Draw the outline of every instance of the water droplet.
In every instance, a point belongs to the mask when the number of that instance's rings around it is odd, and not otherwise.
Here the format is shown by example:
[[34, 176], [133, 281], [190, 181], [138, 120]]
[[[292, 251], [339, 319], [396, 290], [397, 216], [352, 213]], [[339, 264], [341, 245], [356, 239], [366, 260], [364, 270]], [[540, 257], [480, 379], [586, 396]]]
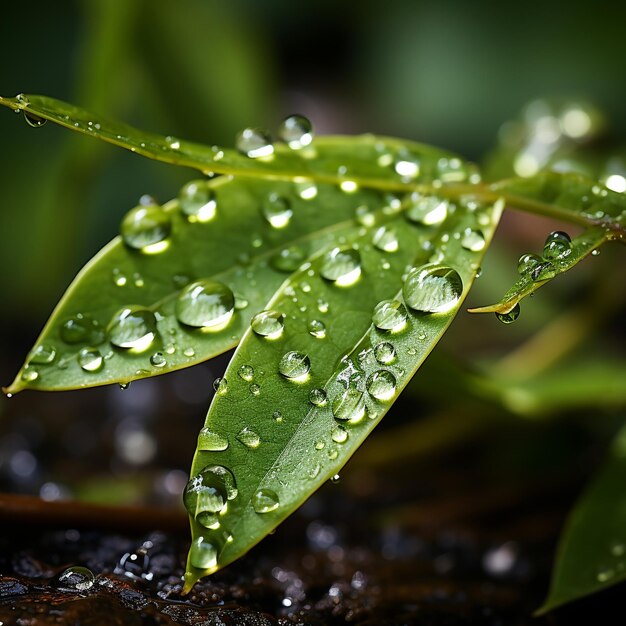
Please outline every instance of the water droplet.
[[56, 355], [56, 349], [52, 346], [48, 344], [39, 344], [34, 350], [31, 354], [29, 361], [30, 364], [49, 364], [55, 361]]
[[264, 514], [275, 510], [279, 507], [280, 503], [278, 496], [275, 492], [269, 489], [261, 489], [255, 493], [252, 500], [252, 504], [255, 512], [259, 514]]
[[225, 284], [212, 280], [202, 280], [193, 283], [186, 287], [179, 296], [176, 303], [176, 316], [179, 322], [192, 327], [212, 331], [222, 330], [229, 322], [233, 315], [235, 307], [234, 293]]
[[461, 242], [462, 247], [470, 251], [477, 252], [483, 250], [486, 244], [485, 238], [482, 232], [477, 230], [466, 229], [462, 237]]
[[380, 330], [395, 332], [399, 332], [406, 326], [407, 318], [407, 312], [405, 306], [400, 302], [396, 300], [383, 300], [376, 305], [373, 312], [372, 319], [375, 326]]
[[21, 376], [21, 380], [28, 383], [33, 382], [38, 379], [39, 375], [38, 371], [34, 367], [27, 365], [23, 370]]
[[520, 312], [520, 305], [518, 302], [509, 312], [505, 313], [496, 313], [497, 319], [503, 323], [508, 324], [512, 323], [512, 322], [516, 321], [519, 316]]
[[280, 272], [294, 272], [303, 264], [306, 259], [305, 251], [297, 246], [291, 246], [287, 248], [284, 248], [273, 255], [271, 261], [272, 267]]
[[393, 398], [396, 390], [396, 380], [393, 374], [386, 370], [379, 370], [370, 375], [367, 382], [367, 391], [371, 396], [380, 401], [387, 401]]
[[164, 250], [167, 246], [168, 240], [172, 227], [171, 220], [168, 214], [159, 206], [155, 204], [144, 205], [140, 204], [128, 212], [122, 221], [120, 230], [123, 241], [127, 246], [145, 253], [155, 253]]
[[255, 449], [259, 447], [261, 440], [258, 434], [252, 430], [247, 427], [241, 430], [237, 436], [238, 441], [239, 441], [248, 448]]
[[65, 321], [60, 330], [61, 339], [66, 343], [70, 344], [83, 343], [88, 343], [92, 345], [98, 345], [104, 340], [105, 334], [97, 321], [88, 315], [79, 314]]
[[126, 275], [118, 268], [114, 268], [112, 271], [112, 276], [113, 282], [117, 287], [122, 287], [126, 285], [128, 281]]
[[191, 565], [199, 569], [208, 570], [214, 569], [217, 565], [217, 549], [212, 543], [206, 540], [203, 536], [199, 536], [191, 543], [189, 554], [189, 560]]
[[149, 347], [157, 334], [155, 314], [150, 311], [136, 307], [125, 307], [116, 313], [113, 317], [107, 329], [110, 342], [117, 347], [142, 351]]
[[376, 359], [379, 363], [387, 365], [391, 363], [395, 360], [396, 356], [396, 352], [394, 347], [391, 343], [387, 342], [381, 342], [375, 346], [374, 350], [374, 354]]
[[518, 263], [518, 272], [520, 275], [524, 275], [530, 272], [535, 269], [538, 265], [542, 263], [542, 258], [534, 254], [527, 253], [519, 257]]
[[394, 167], [395, 172], [399, 175], [404, 179], [416, 179], [420, 172], [420, 166], [418, 162], [404, 159], [402, 159], [395, 162]]
[[406, 216], [410, 221], [426, 225], [436, 225], [440, 224], [446, 219], [449, 206], [448, 200], [432, 196], [427, 196], [415, 195], [411, 197], [412, 203], [406, 212]]
[[278, 311], [272, 310], [268, 310], [259, 313], [252, 318], [251, 327], [254, 333], [260, 336], [270, 339], [276, 339], [281, 336], [284, 328], [284, 315]]
[[604, 569], [598, 573], [597, 576], [597, 581], [601, 583], [604, 583], [609, 581], [613, 578], [615, 574], [614, 570], [610, 569]]
[[327, 394], [325, 390], [320, 388], [313, 388], [309, 394], [309, 400], [313, 405], [318, 406], [324, 406], [327, 401]]
[[386, 252], [394, 252], [398, 250], [399, 244], [396, 232], [392, 229], [383, 226], [377, 229], [377, 230], [374, 234], [372, 242], [377, 249]]
[[308, 375], [310, 368], [310, 359], [306, 354], [294, 351], [291, 351], [284, 354], [279, 363], [279, 372], [285, 377], [292, 380], [302, 380]]
[[341, 394], [337, 396], [333, 402], [332, 409], [334, 417], [338, 420], [345, 421], [351, 423], [357, 423], [364, 417], [366, 410], [364, 393], [354, 388], [350, 387]]
[[334, 484], [336, 484], [340, 482], [341, 478], [339, 474], [336, 474], [330, 478], [330, 482]]
[[255, 383], [254, 383], [250, 385], [249, 390], [252, 395], [257, 396], [260, 394], [261, 389], [259, 385]]
[[59, 576], [58, 580], [60, 589], [66, 591], [77, 591], [81, 592], [89, 590], [94, 585], [95, 577], [92, 571], [85, 567], [77, 566], [72, 566], [63, 571]]
[[277, 423], [281, 423], [283, 420], [283, 416], [282, 412], [277, 410], [273, 412], [272, 417]]
[[317, 307], [319, 312], [324, 314], [329, 312], [329, 303], [324, 300], [320, 298], [320, 299], [317, 300]]
[[375, 223], [376, 219], [376, 215], [374, 211], [367, 205], [361, 205], [356, 208], [355, 213], [355, 218], [358, 223], [362, 226], [368, 227], [372, 227]]
[[161, 352], [155, 352], [150, 358], [150, 362], [152, 366], [161, 368], [165, 366], [167, 362], [164, 356]]
[[616, 543], [611, 546], [611, 554], [616, 557], [621, 557], [625, 555], [626, 553], [626, 546], [622, 543]]
[[555, 266], [549, 261], [542, 261], [533, 268], [530, 273], [532, 280], [536, 282], [551, 279], [555, 277], [557, 272]]
[[279, 128], [278, 133], [280, 139], [286, 143], [292, 149], [297, 150], [310, 145], [313, 140], [314, 135], [311, 122], [305, 117], [300, 115], [292, 115], [284, 119]]
[[34, 128], [39, 128], [46, 124], [47, 119], [41, 117], [29, 112], [24, 111], [24, 119], [28, 125]]
[[252, 381], [254, 377], [254, 369], [251, 365], [244, 364], [239, 368], [238, 373], [239, 377], [248, 382]]
[[179, 194], [179, 199], [181, 210], [192, 222], [199, 222], [203, 223], [211, 221], [215, 217], [217, 204], [214, 191], [207, 185], [206, 181], [200, 180], [194, 180], [183, 186]]
[[207, 427], [203, 427], [200, 431], [198, 436], [197, 445], [198, 449], [204, 451], [222, 451], [228, 448], [229, 444], [227, 438], [220, 435], [211, 430]]
[[92, 348], [82, 348], [77, 355], [77, 360], [81, 368], [85, 371], [90, 372], [94, 372], [98, 371], [103, 367], [104, 361], [103, 357], [99, 350]]
[[195, 352], [193, 348], [189, 347], [186, 347], [183, 352], [184, 356], [191, 358], [195, 356]]
[[287, 226], [293, 214], [289, 200], [277, 194], [271, 193], [262, 205], [262, 214], [269, 224], [274, 228], [280, 229]]
[[343, 287], [352, 285], [357, 281], [361, 273], [361, 259], [358, 251], [350, 248], [335, 248], [324, 256], [320, 270], [321, 276], [339, 286]]
[[437, 313], [450, 311], [458, 303], [463, 291], [463, 285], [460, 275], [450, 267], [438, 265], [429, 265], [413, 269], [406, 278], [403, 287], [403, 297], [408, 306], [415, 310], [430, 313]]
[[233, 474], [226, 467], [219, 465], [213, 465], [205, 468], [189, 480], [183, 495], [184, 504], [191, 517], [206, 528], [214, 528], [218, 526], [217, 514], [223, 511], [226, 506], [227, 501], [235, 498], [238, 492]]
[[309, 334], [317, 338], [326, 338], [326, 326], [322, 321], [314, 319], [309, 322], [308, 327]]
[[256, 128], [246, 128], [237, 135], [235, 143], [237, 150], [242, 154], [250, 158], [261, 158], [271, 156], [274, 152], [274, 147], [272, 143], [270, 135], [264, 130]]
[[176, 351], [176, 345], [172, 343], [165, 345], [164, 350], [166, 354], [171, 355], [175, 353]]
[[343, 192], [348, 193], [353, 193], [357, 191], [358, 189], [358, 184], [354, 181], [349, 180], [345, 180], [340, 183], [340, 188]]
[[571, 239], [567, 233], [560, 231], [555, 231], [549, 234], [544, 244], [543, 255], [546, 260], [562, 260], [571, 254]]
[[331, 437], [334, 442], [339, 443], [343, 443], [347, 441], [349, 434], [347, 430], [341, 425], [336, 425], [331, 432]]
[[228, 383], [227, 378], [219, 377], [214, 380], [213, 384], [213, 388], [216, 394], [221, 395], [225, 395], [228, 391]]

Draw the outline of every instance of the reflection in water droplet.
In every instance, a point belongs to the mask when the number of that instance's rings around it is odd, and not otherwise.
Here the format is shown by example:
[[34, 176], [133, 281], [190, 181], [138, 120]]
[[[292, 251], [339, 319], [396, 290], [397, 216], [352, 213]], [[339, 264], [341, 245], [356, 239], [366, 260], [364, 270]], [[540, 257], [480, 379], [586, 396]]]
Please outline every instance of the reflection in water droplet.
[[542, 263], [542, 258], [537, 255], [528, 253], [519, 257], [518, 264], [518, 271], [520, 275], [524, 275], [533, 270], [540, 264]]
[[120, 228], [122, 239], [127, 246], [145, 253], [155, 253], [160, 252], [166, 248], [172, 227], [171, 220], [168, 214], [159, 206], [155, 204], [140, 204], [129, 211], [123, 219]]
[[396, 380], [393, 374], [386, 370], [379, 370], [370, 375], [367, 382], [367, 391], [371, 396], [380, 401], [387, 401], [393, 398], [396, 388]]
[[250, 158], [261, 158], [271, 156], [274, 152], [274, 147], [272, 143], [271, 138], [267, 132], [261, 129], [255, 128], [246, 128], [237, 135], [235, 143], [237, 150], [242, 154]]
[[56, 357], [56, 349], [52, 346], [48, 344], [40, 344], [32, 352], [28, 362], [31, 364], [48, 364], [53, 363]]
[[29, 112], [24, 111], [24, 119], [28, 125], [34, 128], [39, 128], [46, 124], [47, 119], [41, 117]]
[[462, 247], [470, 251], [477, 252], [483, 250], [486, 244], [485, 238], [482, 232], [477, 230], [467, 229], [464, 233], [462, 237], [461, 242]]
[[99, 350], [92, 348], [82, 348], [77, 355], [77, 360], [80, 366], [84, 371], [91, 372], [99, 371], [103, 367], [104, 361], [103, 357]]
[[314, 135], [311, 122], [305, 117], [300, 115], [292, 115], [283, 120], [279, 128], [278, 133], [280, 139], [286, 143], [292, 149], [297, 150], [310, 145], [313, 140]]
[[21, 380], [28, 383], [33, 382], [38, 379], [39, 375], [38, 371], [34, 367], [27, 365], [23, 370], [21, 376]]
[[386, 252], [395, 252], [399, 249], [399, 244], [396, 232], [392, 229], [382, 226], [374, 234], [372, 242], [377, 249]]
[[497, 319], [503, 323], [509, 324], [517, 320], [519, 316], [520, 312], [520, 304], [518, 303], [507, 313], [496, 313]]
[[308, 333], [317, 338], [326, 338], [326, 326], [322, 321], [313, 319], [309, 322], [308, 327]]
[[205, 468], [189, 480], [183, 495], [183, 502], [190, 516], [206, 528], [214, 528], [218, 526], [217, 514], [225, 509], [227, 500], [233, 500], [238, 493], [234, 476], [226, 467], [219, 465], [213, 465]]
[[214, 391], [219, 395], [225, 395], [228, 391], [228, 383], [226, 378], [221, 378], [219, 377], [214, 380], [213, 385]]
[[413, 309], [421, 312], [434, 313], [440, 313], [450, 311], [458, 303], [463, 291], [463, 286], [461, 278], [455, 270], [447, 266], [435, 265], [429, 265], [413, 269], [406, 278], [403, 287], [403, 296], [406, 303]]
[[252, 318], [251, 327], [254, 333], [260, 336], [270, 339], [276, 339], [281, 336], [284, 328], [284, 315], [278, 311], [272, 310], [268, 310], [259, 313]]
[[161, 352], [155, 352], [150, 358], [150, 362], [152, 366], [160, 368], [166, 366], [167, 362], [164, 356]]
[[285, 377], [289, 379], [299, 381], [305, 379], [310, 370], [310, 359], [306, 354], [294, 351], [291, 351], [284, 354], [279, 363], [279, 372]]
[[252, 381], [254, 377], [254, 368], [250, 365], [244, 364], [239, 368], [238, 373], [239, 377], [248, 382]]
[[537, 282], [551, 279], [555, 277], [557, 273], [556, 267], [549, 261], [541, 261], [531, 270], [530, 275], [533, 281]]
[[89, 590], [94, 585], [95, 577], [92, 571], [85, 567], [77, 566], [71, 566], [63, 571], [59, 576], [58, 581], [58, 585], [59, 589], [67, 591], [77, 591], [81, 592]]
[[238, 441], [240, 442], [248, 448], [253, 449], [258, 448], [261, 442], [259, 435], [255, 432], [247, 427], [243, 428], [237, 436]]
[[345, 421], [351, 423], [357, 423], [364, 417], [366, 409], [364, 393], [352, 387], [347, 389], [341, 394], [336, 397], [332, 405], [333, 416], [338, 420]]
[[313, 405], [318, 406], [324, 406], [327, 401], [327, 396], [326, 391], [320, 388], [313, 388], [309, 394], [309, 400]]
[[375, 346], [374, 350], [374, 354], [376, 359], [379, 363], [387, 365], [391, 363], [395, 360], [396, 356], [396, 352], [394, 347], [391, 343], [387, 342], [381, 342]]
[[396, 300], [383, 300], [376, 305], [373, 312], [372, 319], [375, 326], [380, 330], [395, 332], [401, 331], [406, 325], [408, 315], [405, 306], [400, 302]]
[[212, 280], [202, 280], [193, 283], [185, 288], [178, 297], [176, 304], [176, 315], [179, 322], [192, 327], [212, 331], [222, 330], [230, 321], [233, 315], [235, 307], [234, 293], [225, 284]]
[[339, 443], [343, 443], [347, 441], [349, 434], [347, 430], [341, 425], [337, 425], [332, 429], [331, 433], [331, 437], [334, 442]]
[[252, 503], [254, 511], [259, 514], [264, 514], [275, 510], [279, 507], [280, 503], [278, 496], [275, 492], [269, 489], [261, 489], [253, 495]]
[[271, 193], [262, 205], [262, 214], [267, 221], [273, 228], [280, 229], [285, 227], [288, 225], [293, 213], [288, 199], [274, 193]]
[[116, 313], [113, 317], [107, 329], [109, 340], [112, 345], [120, 348], [131, 349], [137, 351], [142, 351], [149, 347], [155, 337], [157, 332], [155, 315], [150, 311], [136, 307], [125, 307]]
[[190, 547], [189, 556], [189, 561], [192, 566], [199, 569], [208, 570], [213, 570], [217, 565], [217, 549], [211, 542], [207, 541], [203, 536], [195, 538]]
[[227, 449], [229, 444], [227, 438], [220, 435], [211, 430], [207, 427], [203, 427], [200, 431], [198, 436], [197, 445], [198, 449], [204, 451], [221, 451]]
[[215, 217], [217, 204], [214, 191], [208, 185], [205, 180], [194, 180], [183, 186], [179, 194], [179, 199], [181, 210], [189, 219], [189, 221], [205, 223], [210, 221]]
[[406, 216], [410, 221], [426, 225], [436, 225], [440, 224], [446, 219], [448, 211], [449, 205], [447, 200], [433, 196], [427, 196], [415, 195], [411, 197], [412, 203], [406, 212]]
[[551, 261], [564, 259], [570, 255], [572, 247], [571, 243], [571, 239], [567, 233], [560, 231], [555, 231], [549, 234], [544, 245], [543, 254], [544, 258]]
[[357, 250], [349, 248], [335, 248], [324, 256], [320, 270], [321, 276], [339, 286], [344, 287], [352, 285], [357, 281], [361, 274], [361, 257]]

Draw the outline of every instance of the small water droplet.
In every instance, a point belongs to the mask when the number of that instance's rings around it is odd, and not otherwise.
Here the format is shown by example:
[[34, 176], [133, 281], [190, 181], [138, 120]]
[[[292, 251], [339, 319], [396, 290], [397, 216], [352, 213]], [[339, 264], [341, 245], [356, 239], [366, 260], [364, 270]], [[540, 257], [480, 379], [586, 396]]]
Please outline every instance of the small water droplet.
[[350, 248], [335, 248], [325, 255], [320, 269], [320, 273], [322, 277], [338, 286], [344, 287], [352, 285], [357, 281], [361, 274], [361, 257], [357, 250]]
[[614, 577], [615, 573], [613, 569], [602, 569], [597, 575], [597, 581], [601, 583], [604, 583], [609, 581]]
[[213, 388], [216, 394], [221, 395], [225, 395], [228, 391], [228, 382], [226, 378], [222, 377], [219, 377], [214, 380], [213, 384]]
[[332, 405], [332, 409], [334, 417], [339, 420], [351, 423], [358, 423], [365, 415], [366, 410], [364, 393], [354, 388], [350, 387], [335, 398]]
[[128, 283], [126, 275], [118, 268], [114, 268], [112, 271], [112, 279], [114, 284], [119, 287], [123, 287]]
[[23, 370], [21, 376], [21, 380], [28, 383], [33, 382], [39, 378], [39, 374], [37, 370], [33, 367], [28, 364]]
[[222, 329], [231, 321], [235, 308], [235, 301], [233, 292], [221, 282], [210, 280], [201, 280], [191, 284], [184, 289], [179, 296], [176, 303], [176, 316], [179, 322], [192, 327], [210, 331], [217, 331]]
[[306, 259], [305, 251], [297, 246], [289, 246], [288, 248], [284, 248], [272, 256], [271, 261], [272, 267], [280, 272], [294, 272], [303, 264]]
[[239, 377], [248, 382], [252, 381], [254, 377], [254, 368], [250, 365], [244, 364], [239, 368], [238, 373]]
[[193, 348], [189, 347], [188, 347], [184, 349], [183, 353], [185, 357], [191, 358], [195, 356], [195, 352]]
[[520, 312], [520, 305], [518, 302], [509, 312], [505, 313], [497, 313], [495, 314], [498, 320], [505, 324], [509, 324], [517, 320], [519, 316]]
[[204, 180], [195, 180], [188, 183], [181, 188], [179, 195], [179, 199], [181, 211], [188, 217], [189, 221], [205, 223], [210, 221], [215, 217], [217, 205], [215, 193]]
[[370, 375], [367, 382], [367, 391], [371, 396], [380, 401], [387, 401], [393, 398], [396, 390], [396, 380], [393, 374], [386, 370], [379, 370]]
[[56, 357], [56, 349], [52, 346], [48, 344], [39, 344], [33, 351], [29, 359], [29, 364], [48, 364], [53, 363]]
[[542, 263], [542, 258], [537, 255], [529, 253], [521, 255], [518, 261], [518, 273], [522, 276], [534, 270], [538, 265]]
[[386, 252], [396, 252], [399, 247], [398, 239], [395, 230], [383, 226], [383, 227], [378, 228], [374, 234], [372, 242], [375, 247], [380, 250]]
[[394, 347], [391, 343], [387, 342], [381, 342], [375, 346], [374, 350], [374, 354], [376, 359], [379, 363], [387, 365], [391, 363], [395, 360], [396, 356], [396, 352]]
[[95, 581], [95, 577], [92, 571], [85, 567], [79, 566], [71, 566], [63, 571], [59, 576], [58, 581], [59, 585], [59, 589], [66, 591], [76, 591], [83, 592], [89, 590], [93, 585]]
[[477, 252], [483, 250], [486, 244], [485, 238], [482, 232], [478, 230], [466, 229], [462, 237], [461, 242], [462, 247], [470, 251]]
[[422, 196], [418, 194], [414, 194], [411, 199], [412, 203], [406, 212], [406, 216], [410, 221], [428, 226], [441, 224], [446, 218], [448, 213], [449, 205], [448, 200], [433, 196]]
[[280, 503], [278, 496], [275, 492], [269, 489], [261, 489], [253, 495], [252, 503], [254, 511], [259, 514], [264, 514], [275, 510], [279, 507]]
[[204, 451], [222, 451], [228, 448], [229, 444], [227, 438], [222, 436], [206, 427], [203, 427], [200, 431], [198, 436], [197, 445], [198, 449]]
[[220, 465], [212, 465], [205, 468], [190, 479], [184, 491], [183, 502], [190, 516], [206, 528], [215, 528], [219, 524], [216, 515], [225, 509], [227, 501], [235, 498], [238, 492], [235, 479], [231, 471]]
[[395, 172], [404, 179], [411, 180], [417, 178], [420, 172], [420, 164], [415, 161], [402, 159], [395, 162], [394, 167]]
[[279, 128], [278, 133], [279, 138], [286, 143], [291, 149], [298, 150], [311, 144], [314, 136], [312, 125], [310, 121], [305, 117], [300, 115], [291, 115], [283, 120]]
[[252, 318], [251, 327], [254, 333], [260, 336], [270, 339], [276, 339], [281, 336], [284, 328], [284, 315], [278, 311], [272, 310], [267, 310], [257, 314]]
[[208, 570], [213, 570], [217, 565], [217, 551], [216, 547], [202, 536], [198, 536], [191, 544], [189, 554], [189, 561], [192, 566], [199, 569]]
[[570, 255], [572, 247], [571, 243], [571, 239], [567, 233], [560, 231], [554, 231], [548, 235], [544, 245], [543, 254], [544, 258], [551, 261], [564, 259]]
[[293, 213], [289, 200], [275, 193], [271, 193], [262, 205], [262, 214], [269, 224], [274, 228], [279, 229], [284, 228], [288, 225]]
[[327, 401], [327, 394], [325, 390], [320, 388], [312, 388], [309, 394], [309, 400], [313, 405], [318, 406], [324, 406]]
[[308, 327], [308, 333], [317, 338], [326, 338], [326, 326], [322, 321], [314, 319], [309, 322]]
[[282, 412], [277, 410], [273, 412], [272, 417], [276, 423], [282, 423], [283, 419], [283, 415]]
[[532, 280], [536, 282], [551, 279], [555, 277], [557, 273], [556, 267], [549, 261], [542, 261], [533, 268], [530, 273]]
[[157, 334], [155, 314], [150, 311], [136, 307], [125, 307], [116, 313], [112, 318], [107, 329], [108, 336], [111, 344], [119, 348], [131, 349], [137, 351], [142, 351], [148, 348]]
[[355, 210], [355, 218], [357, 222], [362, 226], [371, 227], [375, 224], [376, 218], [375, 212], [367, 205], [359, 205]]
[[396, 300], [383, 300], [376, 305], [373, 312], [372, 319], [373, 323], [379, 330], [390, 331], [394, 333], [402, 330], [406, 325], [408, 316], [405, 306], [400, 302]]
[[103, 357], [99, 350], [92, 348], [87, 348], [87, 347], [80, 350], [77, 356], [77, 360], [80, 366], [84, 371], [91, 372], [99, 371], [103, 367], [104, 361]]
[[237, 150], [242, 154], [250, 158], [264, 158], [273, 155], [274, 151], [274, 147], [272, 143], [270, 135], [264, 130], [256, 128], [246, 128], [237, 135], [235, 143]]
[[334, 442], [339, 443], [343, 443], [347, 441], [349, 434], [347, 430], [341, 425], [336, 425], [331, 432], [331, 437]]
[[238, 441], [248, 448], [255, 449], [259, 447], [261, 440], [258, 434], [252, 430], [246, 427], [241, 430], [237, 436]]
[[89, 315], [84, 315], [79, 313], [73, 317], [66, 320], [63, 324], [60, 330], [61, 339], [66, 343], [70, 344], [83, 343], [88, 343], [92, 345], [98, 345], [105, 339], [105, 333], [101, 328], [99, 323]]
[[279, 363], [279, 372], [285, 377], [291, 380], [302, 380], [307, 376], [310, 370], [310, 359], [306, 354], [294, 351], [291, 351], [284, 354]]
[[403, 287], [403, 297], [408, 306], [417, 311], [431, 313], [438, 313], [450, 311], [458, 303], [463, 291], [463, 285], [460, 275], [452, 268], [440, 265], [429, 265], [413, 269], [406, 278]]
[[336, 474], [330, 478], [330, 482], [334, 484], [336, 484], [340, 482], [341, 478], [339, 474]]
[[155, 352], [150, 358], [150, 362], [152, 366], [160, 368], [166, 366], [167, 362], [164, 356], [161, 352]]
[[258, 384], [254, 383], [250, 385], [249, 390], [252, 395], [257, 396], [261, 393], [261, 388]]
[[329, 303], [321, 298], [317, 300], [317, 307], [319, 312], [324, 314], [329, 312]]
[[122, 221], [120, 230], [123, 241], [129, 247], [145, 253], [155, 253], [160, 252], [166, 248], [172, 227], [170, 216], [157, 204], [140, 204], [128, 212]]

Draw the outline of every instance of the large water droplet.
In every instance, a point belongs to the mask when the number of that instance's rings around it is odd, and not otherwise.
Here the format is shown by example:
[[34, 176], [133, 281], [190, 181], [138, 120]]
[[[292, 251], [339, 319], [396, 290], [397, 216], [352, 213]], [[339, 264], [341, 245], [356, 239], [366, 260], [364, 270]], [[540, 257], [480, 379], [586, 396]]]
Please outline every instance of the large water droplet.
[[434, 313], [446, 312], [452, 309], [458, 302], [463, 292], [463, 286], [461, 277], [455, 270], [447, 266], [435, 265], [429, 265], [413, 269], [406, 278], [403, 287], [403, 296], [406, 303], [413, 309], [421, 312]]
[[63, 571], [59, 576], [58, 580], [59, 584], [58, 586], [61, 590], [70, 591], [77, 591], [81, 592], [89, 590], [94, 585], [95, 577], [92, 571], [85, 567], [79, 566], [71, 566]]
[[207, 427], [203, 427], [200, 431], [198, 436], [197, 445], [198, 449], [204, 451], [221, 451], [227, 449], [229, 445], [227, 438], [220, 435], [211, 430]]
[[217, 516], [226, 506], [227, 501], [236, 498], [238, 491], [233, 473], [222, 465], [213, 465], [205, 468], [199, 473], [191, 478], [186, 487], [183, 496], [184, 504], [191, 517], [195, 519], [198, 523], [208, 528], [215, 528], [218, 524]]
[[252, 499], [252, 504], [255, 512], [259, 514], [264, 514], [275, 510], [279, 507], [280, 503], [278, 495], [273, 491], [269, 489], [261, 489], [255, 493]]
[[279, 251], [271, 257], [271, 265], [279, 271], [290, 273], [295, 271], [306, 261], [306, 255], [304, 251], [297, 246], [290, 246]]
[[105, 334], [97, 321], [88, 315], [78, 314], [66, 320], [63, 324], [60, 330], [61, 339], [67, 344], [85, 343], [96, 345], [100, 344], [105, 338]]
[[46, 124], [47, 119], [41, 117], [29, 112], [24, 111], [24, 119], [28, 125], [34, 128], [39, 128]]
[[300, 380], [305, 378], [309, 372], [310, 368], [310, 359], [306, 354], [294, 351], [291, 351], [284, 354], [279, 363], [279, 372], [285, 377], [292, 380]]
[[309, 394], [309, 400], [313, 405], [318, 406], [324, 406], [327, 401], [327, 394], [325, 390], [320, 388], [313, 388]]
[[77, 360], [80, 366], [84, 371], [91, 372], [99, 371], [103, 367], [104, 359], [100, 351], [94, 348], [82, 348], [77, 355]]
[[171, 232], [172, 226], [170, 216], [159, 206], [155, 204], [140, 204], [129, 211], [123, 219], [121, 225], [121, 235], [124, 242], [127, 246], [145, 253], [158, 253], [167, 247], [167, 239]]
[[394, 347], [391, 343], [387, 342], [381, 342], [375, 346], [374, 350], [374, 354], [376, 359], [379, 363], [387, 365], [391, 363], [395, 360], [396, 356], [396, 352]]
[[270, 339], [276, 339], [281, 336], [284, 328], [284, 315], [278, 311], [272, 310], [268, 310], [259, 313], [252, 318], [251, 327], [254, 333], [260, 336]]
[[217, 205], [215, 195], [204, 180], [194, 180], [183, 186], [179, 194], [179, 199], [181, 210], [190, 220], [203, 223], [211, 220], [215, 217]]
[[239, 441], [248, 448], [254, 449], [258, 448], [261, 442], [260, 436], [255, 432], [246, 426], [245, 428], [241, 430], [237, 436], [238, 441]]
[[348, 440], [349, 435], [348, 431], [341, 425], [337, 425], [332, 429], [331, 433], [331, 437], [334, 442], [339, 443], [344, 443]]
[[446, 219], [449, 205], [447, 200], [433, 196], [427, 196], [415, 195], [411, 198], [412, 203], [406, 212], [406, 217], [411, 221], [426, 225], [436, 225], [440, 224]]
[[141, 352], [147, 348], [153, 341], [157, 333], [156, 324], [156, 318], [152, 312], [141, 308], [129, 306], [119, 310], [112, 318], [107, 329], [109, 340], [113, 345], [119, 348], [127, 348]]
[[379, 370], [370, 375], [367, 382], [367, 391], [371, 396], [380, 401], [387, 401], [393, 398], [396, 388], [396, 380], [393, 374], [386, 370]]
[[509, 324], [517, 320], [519, 316], [520, 312], [520, 305], [518, 302], [509, 312], [505, 313], [496, 313], [497, 319], [503, 323]]
[[311, 122], [305, 117], [300, 115], [292, 115], [283, 120], [279, 128], [278, 133], [281, 140], [285, 142], [292, 149], [297, 150], [310, 145], [313, 140], [314, 135]]
[[184, 289], [179, 296], [176, 303], [176, 315], [179, 322], [192, 327], [212, 331], [222, 330], [229, 322], [233, 315], [235, 307], [235, 300], [233, 292], [224, 284], [214, 280], [202, 280], [193, 283]]
[[160, 368], [166, 366], [167, 362], [162, 352], [157, 352], [150, 356], [150, 362], [152, 366]]
[[357, 250], [350, 248], [335, 248], [324, 256], [320, 270], [321, 276], [339, 286], [343, 287], [352, 285], [357, 281], [361, 273], [361, 257]]
[[217, 565], [217, 551], [216, 547], [202, 536], [195, 538], [190, 547], [189, 556], [190, 564], [196, 568], [206, 570], [213, 570]]
[[571, 254], [571, 239], [567, 233], [560, 231], [555, 231], [549, 234], [544, 244], [543, 255], [546, 260], [562, 260]]
[[373, 237], [373, 244], [378, 249], [385, 252], [394, 252], [398, 250], [399, 244], [396, 232], [392, 229], [383, 226], [377, 229]]
[[309, 334], [317, 338], [326, 338], [326, 326], [322, 321], [314, 319], [309, 322], [308, 327]]
[[520, 275], [524, 275], [534, 270], [538, 265], [542, 263], [542, 258], [537, 255], [529, 253], [521, 255], [518, 261], [518, 271]]
[[364, 393], [354, 388], [350, 387], [337, 396], [333, 402], [332, 407], [333, 415], [337, 420], [344, 421], [351, 423], [357, 423], [364, 417], [366, 409]]
[[271, 226], [278, 229], [286, 227], [291, 219], [293, 212], [291, 208], [289, 200], [277, 194], [271, 193], [262, 205], [262, 213], [264, 217]]
[[407, 312], [405, 306], [400, 302], [396, 300], [385, 300], [380, 302], [375, 306], [372, 317], [373, 324], [380, 330], [398, 332], [406, 326], [407, 318]]
[[237, 135], [235, 143], [237, 150], [242, 154], [250, 158], [259, 158], [271, 156], [274, 152], [274, 147], [272, 143], [270, 135], [264, 130], [256, 128], [246, 128]]
[[31, 354], [29, 361], [30, 364], [49, 364], [55, 361], [56, 355], [56, 349], [52, 346], [48, 344], [39, 344]]
[[486, 244], [485, 238], [482, 232], [478, 230], [466, 229], [462, 237], [461, 242], [462, 247], [470, 251], [477, 252], [483, 250]]

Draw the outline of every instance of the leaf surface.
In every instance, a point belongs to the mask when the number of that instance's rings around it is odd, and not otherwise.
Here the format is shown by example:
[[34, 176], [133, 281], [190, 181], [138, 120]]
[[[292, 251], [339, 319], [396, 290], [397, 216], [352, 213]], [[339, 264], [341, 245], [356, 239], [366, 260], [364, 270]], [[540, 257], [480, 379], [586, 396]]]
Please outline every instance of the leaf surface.
[[[185, 587], [188, 591], [198, 578], [221, 568], [248, 551], [343, 466], [385, 413], [448, 327], [472, 283], [499, 218], [502, 203], [482, 205], [468, 198], [458, 204], [448, 204], [448, 218], [436, 226], [411, 222], [411, 206], [401, 213], [378, 212], [374, 222], [346, 234], [338, 250], [348, 255], [339, 283], [331, 279], [332, 257], [323, 251], [290, 277], [267, 306], [283, 318], [283, 330], [269, 339], [249, 328], [236, 351], [211, 406], [198, 442], [185, 503], [190, 511], [193, 541], [188, 562]], [[450, 268], [459, 274], [458, 295], [436, 312], [417, 311], [420, 306], [433, 308], [452, 288], [444, 271], [432, 283], [425, 279], [416, 290], [429, 304], [415, 304], [414, 272], [403, 278], [410, 266]], [[207, 515], [207, 507], [215, 507], [215, 499], [207, 504], [202, 484], [215, 480], [215, 472], [228, 476], [236, 491], [214, 515]], [[381, 302], [395, 301], [387, 315], [379, 316]], [[398, 245], [380, 246], [386, 231]], [[358, 260], [358, 273], [354, 269], [354, 258]]]

